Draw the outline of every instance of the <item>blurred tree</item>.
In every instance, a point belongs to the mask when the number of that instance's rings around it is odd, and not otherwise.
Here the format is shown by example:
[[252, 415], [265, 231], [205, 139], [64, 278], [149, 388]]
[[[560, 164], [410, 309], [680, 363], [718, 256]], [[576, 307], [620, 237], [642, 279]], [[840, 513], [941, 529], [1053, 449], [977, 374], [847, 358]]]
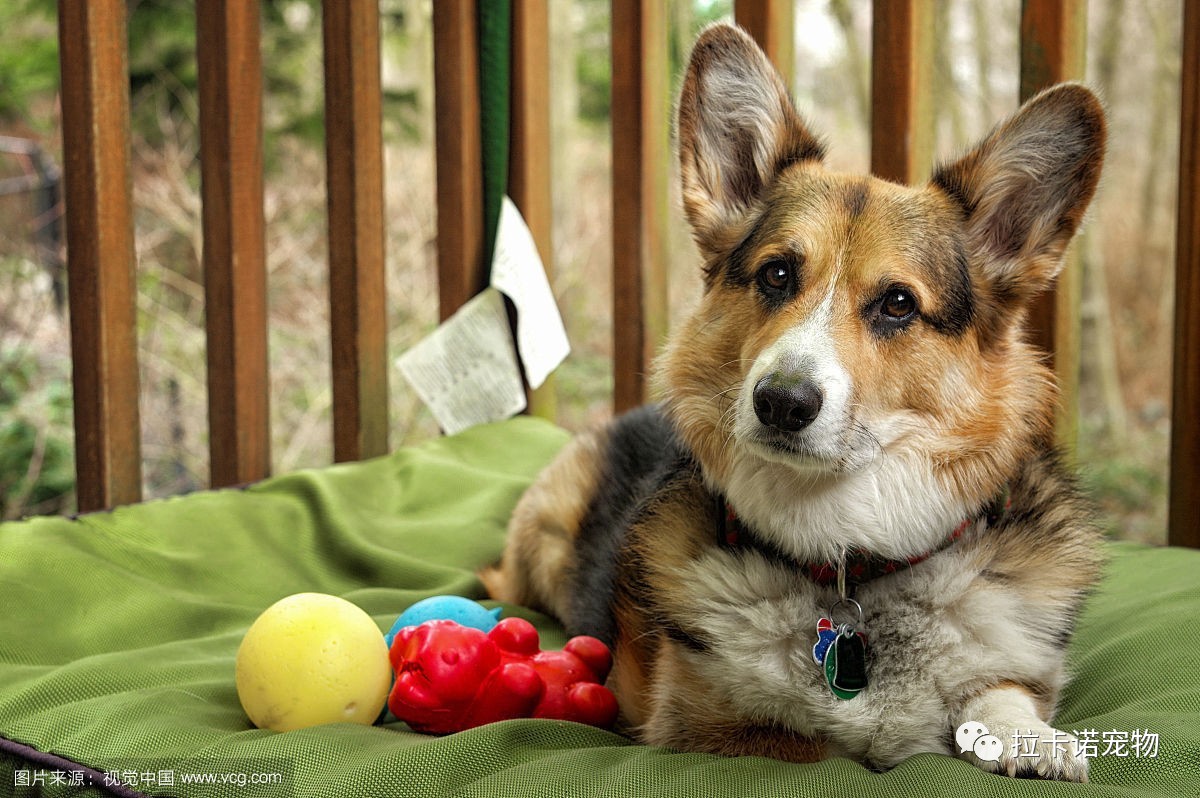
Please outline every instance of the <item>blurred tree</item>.
[[[1089, 367], [1094, 371], [1094, 381], [1104, 428], [1116, 446], [1123, 447], [1128, 443], [1128, 416], [1120, 380], [1117, 347], [1112, 321], [1112, 306], [1107, 273], [1109, 265], [1099, 248], [1099, 234], [1088, 226], [1083, 232], [1077, 249], [1082, 252], [1084, 311], [1081, 318], [1084, 339], [1090, 344], [1082, 351], [1084, 375]], [[1111, 96], [1121, 47], [1125, 0], [1111, 0], [1094, 49], [1092, 60], [1095, 86], [1103, 96]]]
[[[581, 121], [606, 124], [609, 118], [611, 69], [610, 58], [610, 3], [606, 0], [577, 0], [575, 4], [575, 76], [578, 89], [578, 114]], [[671, 96], [663, 100], [673, 103], [682, 78], [681, 74], [693, 42], [701, 29], [714, 21], [732, 16], [732, 0], [682, 0], [673, 4], [668, 19], [668, 62]]]
[[[161, 121], [166, 114], [194, 126], [197, 114], [196, 92], [197, 76], [193, 3], [176, 0], [128, 0], [129, 61], [134, 135], [153, 146], [161, 145], [165, 132]], [[318, 67], [321, 59], [321, 0], [261, 0], [264, 65], [264, 118], [267, 134], [293, 135], [312, 142], [321, 141], [323, 127], [322, 72]], [[18, 121], [42, 131], [52, 127], [52, 122], [33, 113], [38, 100], [52, 99], [58, 90], [58, 76], [55, 0], [6, 0], [0, 4], [0, 30], [4, 30], [6, 47], [0, 48], [0, 123]], [[384, 100], [385, 115], [391, 123], [387, 130], [409, 138], [417, 133], [414, 117], [417, 95], [411, 90], [386, 90]], [[416, 3], [387, 2], [382, 5], [385, 29], [402, 39], [428, 26], [408, 24], [406, 18], [421, 11]]]
[[62, 374], [49, 382], [36, 372], [43, 366], [18, 348], [0, 351], [0, 520], [9, 520], [30, 513], [58, 513], [66, 510], [71, 499], [75, 480], [73, 455], [70, 438], [62, 432], [71, 427], [71, 386]]
[[843, 34], [846, 51], [846, 68], [850, 75], [853, 91], [854, 105], [859, 120], [864, 124], [869, 123], [871, 110], [869, 55], [865, 54], [855, 30], [855, 19], [854, 8], [848, 0], [830, 0], [829, 7], [830, 12]]
[[972, 24], [977, 44], [975, 48], [977, 73], [979, 77], [977, 90], [978, 94], [978, 106], [981, 117], [985, 119], [991, 116], [994, 101], [991, 83], [993, 71], [992, 38], [986, 34], [992, 27], [989, 11], [993, 3], [989, 0], [971, 0], [970, 7]]
[[0, 7], [0, 30], [4, 30], [5, 46], [0, 49], [0, 123], [20, 122], [38, 129], [45, 129], [48, 125], [47, 120], [36, 120], [29, 111], [38, 98], [52, 97], [58, 85], [57, 42], [55, 35], [55, 5], [53, 0], [6, 0]]

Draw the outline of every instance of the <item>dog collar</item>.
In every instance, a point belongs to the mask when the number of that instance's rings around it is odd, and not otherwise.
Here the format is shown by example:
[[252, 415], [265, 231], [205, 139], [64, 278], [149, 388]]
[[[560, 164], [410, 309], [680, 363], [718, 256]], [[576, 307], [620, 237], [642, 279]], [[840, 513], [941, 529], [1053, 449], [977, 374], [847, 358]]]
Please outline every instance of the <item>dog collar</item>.
[[835, 561], [809, 562], [801, 561], [783, 551], [774, 543], [763, 539], [742, 522], [727, 499], [719, 494], [714, 496], [718, 533], [718, 545], [728, 549], [751, 548], [771, 558], [787, 562], [819, 585], [828, 586], [839, 582], [839, 575], [844, 574], [843, 582], [853, 587], [916, 565], [953, 545], [976, 522], [983, 519], [989, 527], [996, 525], [1007, 512], [1011, 504], [1010, 490], [1006, 487], [975, 516], [962, 520], [941, 543], [926, 552], [903, 559], [890, 559], [863, 549], [849, 550], [841, 562]]

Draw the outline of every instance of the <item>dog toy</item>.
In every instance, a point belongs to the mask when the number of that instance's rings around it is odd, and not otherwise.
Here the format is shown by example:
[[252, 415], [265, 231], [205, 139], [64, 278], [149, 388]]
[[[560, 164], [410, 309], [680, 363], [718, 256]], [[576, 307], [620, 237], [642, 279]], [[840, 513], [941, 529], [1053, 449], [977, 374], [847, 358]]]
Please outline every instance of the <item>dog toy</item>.
[[609, 728], [617, 718], [617, 700], [602, 683], [613, 665], [610, 651], [602, 641], [586, 636], [573, 637], [562, 651], [539, 651], [539, 636], [532, 624], [520, 618], [506, 618], [487, 633], [447, 620], [434, 620], [398, 630], [389, 652], [396, 679], [387, 703], [392, 713], [415, 731], [437, 734], [451, 733], [502, 720], [527, 717], [569, 720]]
[[396, 620], [385, 637], [389, 649], [397, 633], [403, 628], [409, 626], [416, 626], [430, 620], [451, 620], [465, 626], [489, 632], [498, 624], [501, 608], [488, 610], [477, 602], [457, 596], [435, 596], [417, 602], [404, 611]]
[[244, 711], [257, 728], [286, 731], [333, 722], [372, 724], [380, 715], [386, 701], [392, 677], [385, 640], [374, 620], [356, 605], [335, 596], [304, 592], [280, 600], [263, 612], [248, 629], [236, 654], [236, 689]]

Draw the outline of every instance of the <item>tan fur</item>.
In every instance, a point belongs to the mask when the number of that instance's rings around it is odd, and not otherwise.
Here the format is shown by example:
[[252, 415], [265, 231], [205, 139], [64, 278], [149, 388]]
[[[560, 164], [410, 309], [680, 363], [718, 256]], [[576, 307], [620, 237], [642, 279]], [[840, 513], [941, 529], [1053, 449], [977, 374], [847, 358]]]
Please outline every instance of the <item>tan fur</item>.
[[509, 539], [501, 562], [495, 567], [484, 569], [479, 575], [490, 596], [499, 600], [534, 607], [565, 618], [570, 586], [561, 577], [575, 565], [575, 537], [600, 477], [601, 449], [605, 434], [601, 429], [576, 436], [540, 476], [536, 484], [524, 494], [515, 509], [509, 525]]
[[994, 685], [990, 685], [986, 689], [991, 690], [1016, 689], [1026, 694], [1032, 702], [1036, 704], [1042, 717], [1047, 718], [1052, 717], [1057, 701], [1057, 695], [1049, 686], [1042, 684], [1021, 683], [1010, 680], [1002, 680]]
[[827, 757], [826, 748], [820, 739], [799, 734], [785, 726], [771, 723], [753, 724], [739, 718], [737, 709], [714, 694], [706, 674], [687, 661], [675, 644], [659, 647], [657, 660], [654, 664], [655, 684], [660, 691], [668, 688], [668, 692], [653, 702], [653, 713], [641, 727], [646, 737], [667, 741], [685, 740], [689, 749], [726, 756], [760, 756], [798, 763], [816, 762]]

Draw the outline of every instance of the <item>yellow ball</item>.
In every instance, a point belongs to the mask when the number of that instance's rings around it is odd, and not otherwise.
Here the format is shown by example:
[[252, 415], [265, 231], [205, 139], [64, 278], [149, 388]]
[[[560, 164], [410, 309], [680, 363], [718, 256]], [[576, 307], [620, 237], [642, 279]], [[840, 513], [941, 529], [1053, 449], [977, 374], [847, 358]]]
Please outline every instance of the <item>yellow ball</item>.
[[282, 732], [326, 723], [349, 722], [370, 725], [379, 717], [390, 689], [392, 674], [384, 637], [372, 618], [356, 605], [335, 596], [302, 592], [280, 600], [263, 612], [248, 630], [236, 656], [236, 688], [243, 708], [256, 727]]

